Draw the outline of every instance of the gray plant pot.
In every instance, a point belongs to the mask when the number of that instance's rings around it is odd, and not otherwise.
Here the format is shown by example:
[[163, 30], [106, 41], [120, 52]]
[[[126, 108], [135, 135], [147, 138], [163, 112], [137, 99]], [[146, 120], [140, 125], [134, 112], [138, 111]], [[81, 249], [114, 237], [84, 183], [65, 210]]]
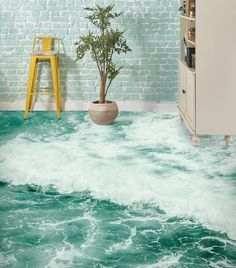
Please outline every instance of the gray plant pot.
[[101, 104], [97, 101], [90, 103], [89, 108], [89, 115], [93, 122], [94, 122], [99, 125], [107, 125], [112, 124], [112, 123], [116, 118], [118, 114], [118, 107], [116, 103], [116, 102], [109, 101], [105, 102], [107, 103]]

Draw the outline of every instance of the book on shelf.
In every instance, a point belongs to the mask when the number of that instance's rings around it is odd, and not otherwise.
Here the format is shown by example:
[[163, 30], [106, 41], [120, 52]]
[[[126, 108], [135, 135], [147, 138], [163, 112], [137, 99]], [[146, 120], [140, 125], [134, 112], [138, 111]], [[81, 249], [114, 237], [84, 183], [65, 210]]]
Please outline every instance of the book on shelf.
[[190, 8], [191, 0], [186, 0], [186, 16], [189, 17], [190, 15]]
[[184, 16], [195, 19], [195, 2], [196, 4], [195, 0], [182, 0], [181, 3], [179, 10], [180, 11], [180, 15]]

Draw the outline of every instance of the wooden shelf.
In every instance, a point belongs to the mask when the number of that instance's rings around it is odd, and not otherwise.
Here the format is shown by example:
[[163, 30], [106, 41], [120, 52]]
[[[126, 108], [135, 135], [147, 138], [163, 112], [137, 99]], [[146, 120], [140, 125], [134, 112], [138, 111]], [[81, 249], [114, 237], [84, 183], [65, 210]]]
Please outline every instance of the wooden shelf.
[[195, 21], [197, 19], [195, 17], [193, 18], [187, 16], [181, 15], [179, 15], [180, 18], [191, 21]]
[[195, 46], [196, 44], [195, 39], [187, 39], [187, 42]]

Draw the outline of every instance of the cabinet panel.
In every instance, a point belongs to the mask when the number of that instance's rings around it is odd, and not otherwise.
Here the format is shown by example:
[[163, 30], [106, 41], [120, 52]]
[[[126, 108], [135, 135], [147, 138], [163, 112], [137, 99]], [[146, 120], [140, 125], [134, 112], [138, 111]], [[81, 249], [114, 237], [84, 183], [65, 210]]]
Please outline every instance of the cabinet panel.
[[196, 62], [197, 86], [196, 103], [197, 117], [196, 126], [198, 134], [227, 135], [236, 135], [236, 130], [235, 116], [236, 114], [236, 51], [235, 47], [236, 41], [236, 33], [235, 29], [236, 23], [236, 0], [202, 0], [197, 2], [196, 39]]
[[195, 131], [195, 120], [196, 116], [195, 111], [195, 103], [196, 97], [195, 99], [196, 80], [196, 76], [183, 62], [179, 60], [179, 97], [178, 102], [179, 110], [180, 108], [182, 115], [186, 118], [184, 118], [187, 122], [192, 131]]
[[180, 60], [178, 65], [179, 69], [179, 73], [178, 71], [179, 77], [179, 87], [178, 98], [178, 102], [179, 108], [182, 112], [184, 115], [186, 112], [186, 93], [185, 95], [186, 89], [186, 84], [185, 67], [184, 65]]
[[186, 109], [186, 114], [187, 118], [190, 122], [193, 129], [195, 129], [195, 91], [196, 78], [195, 75], [191, 71], [187, 70], [186, 73], [186, 90], [187, 94]]

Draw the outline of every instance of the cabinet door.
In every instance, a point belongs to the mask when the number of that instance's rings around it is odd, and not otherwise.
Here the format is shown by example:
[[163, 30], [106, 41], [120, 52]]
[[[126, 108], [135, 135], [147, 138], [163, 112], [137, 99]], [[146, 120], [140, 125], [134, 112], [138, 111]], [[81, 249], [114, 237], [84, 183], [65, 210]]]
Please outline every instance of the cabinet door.
[[178, 71], [179, 79], [179, 84], [178, 101], [178, 106], [182, 113], [185, 114], [186, 112], [186, 82], [185, 67], [184, 65], [180, 60], [178, 65], [179, 69], [179, 73]]
[[195, 108], [195, 95], [196, 81], [196, 77], [194, 73], [192, 72], [187, 68], [186, 69], [186, 92], [187, 97], [186, 106], [186, 116], [193, 130], [195, 130], [195, 113], [196, 115]]

